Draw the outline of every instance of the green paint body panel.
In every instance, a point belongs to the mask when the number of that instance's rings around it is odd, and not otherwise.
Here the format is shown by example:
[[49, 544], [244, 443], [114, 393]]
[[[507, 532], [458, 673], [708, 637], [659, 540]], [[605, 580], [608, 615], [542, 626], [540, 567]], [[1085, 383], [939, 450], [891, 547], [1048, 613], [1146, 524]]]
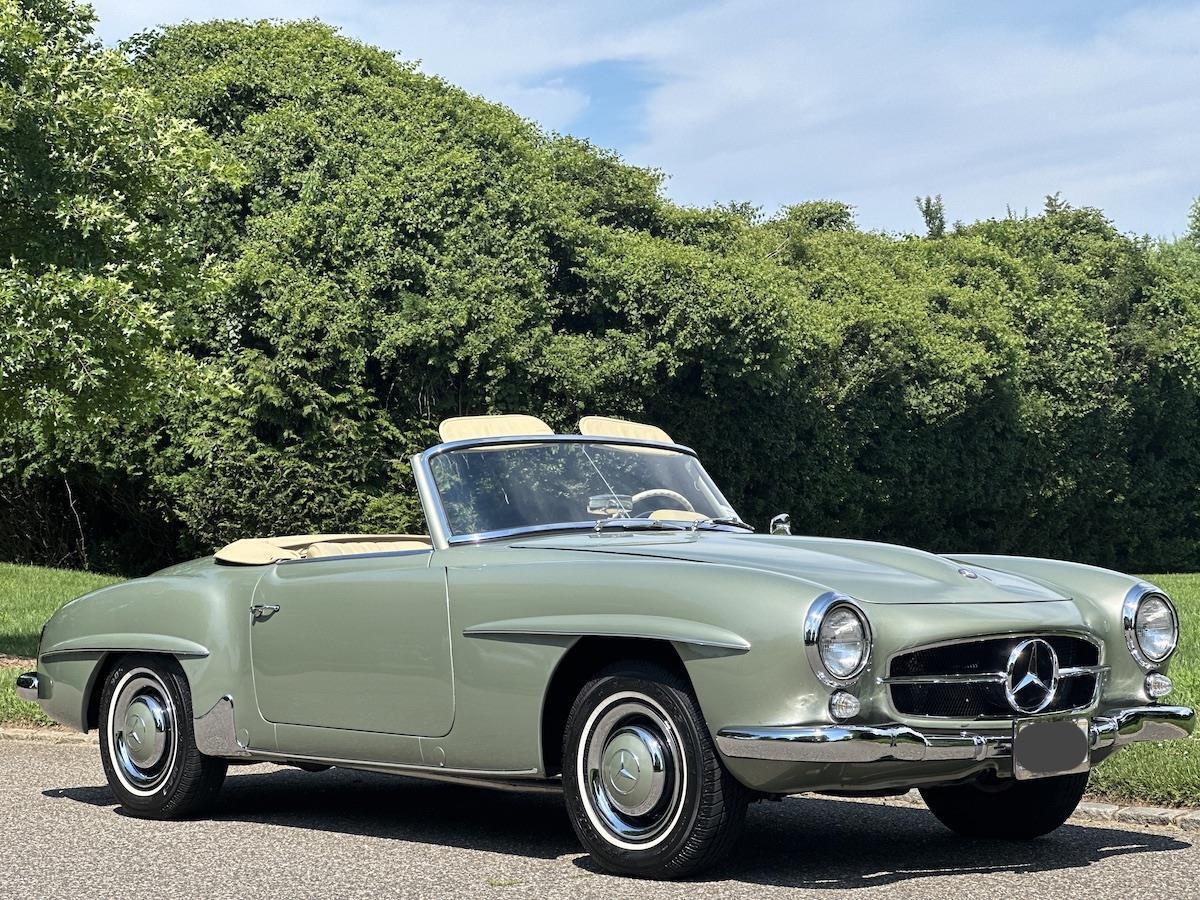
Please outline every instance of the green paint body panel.
[[[855, 687], [863, 708], [855, 723], [931, 727], [928, 719], [898, 716], [878, 679], [892, 654], [925, 644], [961, 638], [1068, 630], [1099, 638], [1108, 672], [1097, 709], [1144, 704], [1143, 673], [1126, 649], [1119, 611], [1134, 577], [1066, 562], [970, 555], [944, 557], [896, 546], [818, 538], [700, 532], [559, 533], [453, 546], [430, 552], [324, 558], [262, 566], [226, 566], [204, 558], [96, 592], [67, 604], [46, 626], [38, 668], [48, 679], [42, 706], [58, 721], [85, 729], [88, 701], [112, 652], [139, 650], [176, 654], [190, 683], [198, 716], [226, 696], [233, 698], [238, 740], [253, 752], [535, 776], [543, 772], [541, 726], [547, 691], [562, 659], [582, 636], [642, 637], [671, 644], [684, 663], [712, 734], [725, 727], [832, 724], [827, 708], [830, 690], [815, 677], [802, 647], [802, 623], [812, 600], [831, 589], [857, 597], [871, 621], [875, 642], [871, 663]], [[975, 761], [830, 765], [728, 758], [725, 764], [749, 787], [782, 793], [832, 788], [868, 790], [965, 778], [985, 765]], [[939, 729], [1001, 727], [996, 723], [938, 719]], [[277, 614], [251, 621], [252, 604], [279, 605]], [[966, 564], [983, 574], [972, 580], [958, 571]]]
[[444, 570], [429, 567], [431, 552], [358, 559], [345, 556], [273, 565], [256, 586], [253, 603], [280, 607], [278, 612], [261, 619], [244, 618], [250, 635], [255, 694], [261, 717], [277, 724], [311, 726], [395, 734], [439, 736], [450, 731], [454, 715], [449, 626]]

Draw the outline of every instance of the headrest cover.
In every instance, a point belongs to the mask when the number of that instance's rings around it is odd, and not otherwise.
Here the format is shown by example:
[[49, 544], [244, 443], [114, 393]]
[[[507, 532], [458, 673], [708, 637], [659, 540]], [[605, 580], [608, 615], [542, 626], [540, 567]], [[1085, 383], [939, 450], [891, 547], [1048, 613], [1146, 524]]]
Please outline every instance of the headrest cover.
[[632, 422], [620, 419], [598, 416], [586, 416], [579, 421], [578, 427], [581, 435], [628, 438], [673, 443], [671, 437], [662, 429], [656, 426]]
[[516, 414], [503, 415], [455, 417], [442, 421], [439, 427], [439, 433], [443, 442], [474, 438], [554, 434], [552, 429], [541, 420], [533, 416]]

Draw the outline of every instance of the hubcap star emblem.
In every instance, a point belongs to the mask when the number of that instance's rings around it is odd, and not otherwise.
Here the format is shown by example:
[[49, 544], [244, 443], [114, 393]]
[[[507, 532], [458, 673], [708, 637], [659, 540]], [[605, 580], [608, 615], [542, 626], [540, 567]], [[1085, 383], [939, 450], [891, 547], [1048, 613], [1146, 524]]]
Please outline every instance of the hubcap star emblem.
[[[616, 758], [617, 769], [613, 779], [613, 788], [623, 794], [627, 794], [637, 782], [640, 766], [635, 756], [625, 749], [620, 749]], [[621, 780], [622, 784], [617, 784], [617, 779]]]

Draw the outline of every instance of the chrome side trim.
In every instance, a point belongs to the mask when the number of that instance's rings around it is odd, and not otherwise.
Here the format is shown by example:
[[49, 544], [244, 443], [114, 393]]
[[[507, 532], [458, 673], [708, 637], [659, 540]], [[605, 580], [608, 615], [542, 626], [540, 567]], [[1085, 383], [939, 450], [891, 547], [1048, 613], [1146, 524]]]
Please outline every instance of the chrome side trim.
[[22, 700], [36, 702], [39, 698], [39, 676], [37, 672], [27, 672], [18, 676], [15, 683], [15, 692], [17, 697]]
[[293, 754], [249, 749], [246, 754], [258, 760], [284, 763], [295, 762], [313, 763], [389, 774], [393, 774], [510, 790], [551, 791], [562, 790], [556, 779], [540, 779], [537, 769], [517, 770], [496, 770], [460, 769], [399, 763]]
[[56, 658], [62, 656], [118, 653], [117, 654], [147, 653], [173, 656], [180, 659], [191, 658], [204, 658], [209, 655], [208, 651], [195, 651], [179, 649], [149, 649], [145, 647], [110, 647], [83, 646], [49, 650], [42, 652], [39, 657], [46, 659]]
[[[863, 763], [889, 761], [917, 762], [947, 760], [977, 761], [1010, 758], [1012, 754], [1012, 730], [997, 731], [921, 732], [904, 725], [889, 724], [880, 726], [847, 725], [793, 726], [723, 728], [718, 732], [716, 742], [721, 753], [728, 757], [793, 762], [840, 763]], [[1147, 706], [1108, 711], [1090, 721], [1091, 750], [1116, 749], [1133, 742], [1184, 739], [1194, 730], [1195, 711], [1186, 707]]]
[[231, 695], [225, 695], [218, 700], [209, 711], [201, 716], [193, 718], [193, 729], [194, 739], [198, 750], [205, 755], [220, 757], [245, 757], [250, 755], [245, 745], [237, 741], [234, 714], [233, 699]]
[[[1147, 582], [1139, 582], [1128, 591], [1122, 605], [1121, 619], [1127, 647], [1135, 660], [1144, 670], [1149, 671], [1164, 664], [1172, 656], [1178, 647], [1179, 633], [1179, 617], [1175, 605], [1164, 591]], [[1141, 602], [1149, 595], [1157, 595], [1165, 601], [1171, 612], [1174, 628], [1174, 640], [1172, 650], [1160, 659], [1151, 661], [1143, 652], [1136, 636], [1136, 615]]]
[[751, 648], [748, 642], [718, 641], [684, 637], [646, 632], [637, 633], [633, 632], [624, 633], [588, 630], [576, 630], [569, 632], [546, 630], [509, 630], [470, 628], [464, 630], [463, 635], [469, 637], [492, 636], [519, 636], [523, 635], [569, 637], [604, 637], [660, 640], [678, 643], [727, 649], [743, 652]]
[[751, 643], [735, 633], [711, 626], [702, 626], [708, 633], [688, 634], [686, 621], [674, 626], [672, 620], [664, 617], [644, 617], [644, 623], [619, 621], [610, 628], [603, 627], [604, 621], [621, 618], [603, 615], [587, 617], [566, 615], [529, 618], [482, 623], [464, 628], [462, 634], [467, 637], [514, 637], [529, 636], [633, 638], [658, 640], [744, 652], [751, 649]]

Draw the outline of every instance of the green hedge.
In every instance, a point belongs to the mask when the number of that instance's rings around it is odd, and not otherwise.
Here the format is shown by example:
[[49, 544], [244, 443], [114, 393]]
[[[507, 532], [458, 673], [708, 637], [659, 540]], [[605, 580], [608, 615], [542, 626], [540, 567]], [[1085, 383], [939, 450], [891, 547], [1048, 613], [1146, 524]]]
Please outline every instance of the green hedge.
[[208, 377], [187, 381], [154, 411], [99, 428], [11, 424], [0, 441], [0, 547], [12, 560], [77, 563], [134, 573], [250, 534], [422, 528], [407, 456], [435, 441], [438, 420], [461, 413], [527, 410], [566, 430], [584, 413], [614, 414], [653, 421], [696, 449], [742, 514], [761, 527], [774, 512], [790, 511], [799, 531], [905, 542], [929, 548], [1059, 556], [1144, 571], [1200, 567], [1200, 255], [1195, 234], [1164, 245], [1121, 234], [1100, 212], [1050, 199], [1043, 214], [957, 226], [938, 239], [860, 232], [848, 207], [830, 200], [797, 205], [767, 220], [743, 206], [691, 210], [664, 200], [659, 176], [574, 139], [554, 135], [321, 25], [217, 22], [179, 26], [137, 37], [127, 48], [134, 77], [171, 118], [199, 125], [217, 148], [197, 201], [176, 211], [202, 291], [170, 295], [171, 345]]

